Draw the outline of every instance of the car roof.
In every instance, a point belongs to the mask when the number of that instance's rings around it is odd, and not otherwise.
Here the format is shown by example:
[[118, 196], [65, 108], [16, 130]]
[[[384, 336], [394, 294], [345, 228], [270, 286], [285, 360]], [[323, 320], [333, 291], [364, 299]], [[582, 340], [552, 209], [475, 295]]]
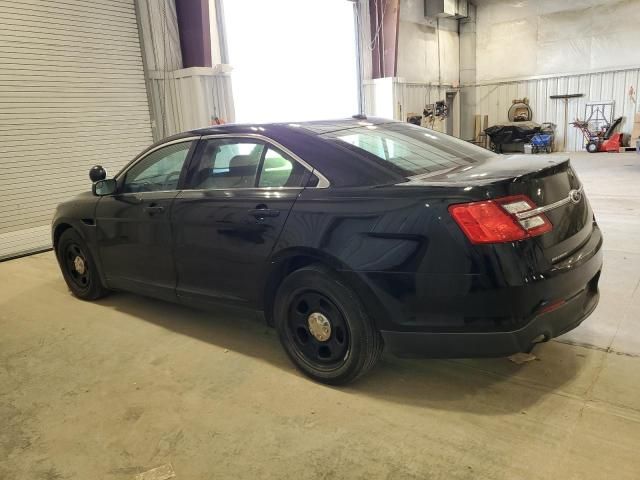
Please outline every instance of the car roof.
[[206, 127], [185, 132], [180, 135], [189, 136], [194, 134], [203, 135], [208, 135], [228, 133], [229, 134], [243, 134], [260, 133], [272, 128], [285, 129], [296, 131], [302, 131], [310, 135], [319, 135], [336, 131], [364, 126], [378, 125], [388, 123], [397, 123], [396, 121], [377, 117], [367, 117], [363, 115], [358, 115], [348, 118], [328, 120], [320, 120], [296, 122], [252, 123], [231, 123]]

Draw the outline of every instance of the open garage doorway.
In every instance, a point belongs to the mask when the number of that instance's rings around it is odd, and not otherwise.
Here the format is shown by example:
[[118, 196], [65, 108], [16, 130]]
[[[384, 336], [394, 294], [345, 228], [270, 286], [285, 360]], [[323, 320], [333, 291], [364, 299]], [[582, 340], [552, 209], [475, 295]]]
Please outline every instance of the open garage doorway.
[[263, 122], [294, 121], [346, 117], [358, 113], [358, 88], [356, 40], [353, 3], [345, 0], [226, 0], [223, 3], [229, 62], [233, 66], [232, 78], [237, 122]]

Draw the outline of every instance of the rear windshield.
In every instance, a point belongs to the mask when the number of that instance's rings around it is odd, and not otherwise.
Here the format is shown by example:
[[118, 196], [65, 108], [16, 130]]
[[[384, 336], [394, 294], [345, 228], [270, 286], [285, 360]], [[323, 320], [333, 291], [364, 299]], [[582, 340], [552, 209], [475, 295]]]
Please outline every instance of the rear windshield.
[[330, 132], [322, 135], [323, 137], [336, 140], [356, 152], [383, 163], [397, 172], [407, 177], [412, 177], [468, 165], [487, 159], [496, 154], [467, 142], [445, 134], [410, 124], [397, 122], [379, 125], [368, 124], [364, 121], [362, 126], [354, 128]]

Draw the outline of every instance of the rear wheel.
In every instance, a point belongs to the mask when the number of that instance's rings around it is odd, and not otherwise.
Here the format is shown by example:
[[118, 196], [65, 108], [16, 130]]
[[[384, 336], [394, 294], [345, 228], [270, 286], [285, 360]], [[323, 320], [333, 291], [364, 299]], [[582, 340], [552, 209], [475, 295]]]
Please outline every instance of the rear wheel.
[[597, 153], [599, 148], [597, 143], [593, 142], [589, 142], [586, 146], [586, 150], [590, 153]]
[[381, 337], [366, 314], [358, 297], [335, 273], [320, 265], [312, 265], [296, 271], [285, 278], [277, 293], [274, 306], [275, 325], [281, 342], [286, 352], [296, 366], [304, 373], [315, 380], [329, 384], [345, 384], [351, 382], [371, 369], [379, 359], [383, 346]]
[[57, 251], [58, 260], [65, 280], [70, 290], [75, 296], [84, 300], [95, 300], [102, 297], [109, 292], [102, 284], [98, 273], [96, 264], [91, 255], [89, 250], [84, 241], [76, 231], [68, 229], [61, 236], [58, 242]]

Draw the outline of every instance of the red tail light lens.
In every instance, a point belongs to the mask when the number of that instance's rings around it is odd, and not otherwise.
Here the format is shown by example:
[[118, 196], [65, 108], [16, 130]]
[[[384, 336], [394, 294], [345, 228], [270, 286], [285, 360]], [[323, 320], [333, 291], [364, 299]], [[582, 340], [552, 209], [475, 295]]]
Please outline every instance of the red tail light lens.
[[519, 195], [491, 200], [452, 205], [449, 208], [449, 212], [471, 242], [475, 244], [500, 243], [516, 241], [544, 234], [552, 230], [552, 225], [543, 213], [519, 218], [517, 214], [524, 214], [538, 207], [525, 195]]

